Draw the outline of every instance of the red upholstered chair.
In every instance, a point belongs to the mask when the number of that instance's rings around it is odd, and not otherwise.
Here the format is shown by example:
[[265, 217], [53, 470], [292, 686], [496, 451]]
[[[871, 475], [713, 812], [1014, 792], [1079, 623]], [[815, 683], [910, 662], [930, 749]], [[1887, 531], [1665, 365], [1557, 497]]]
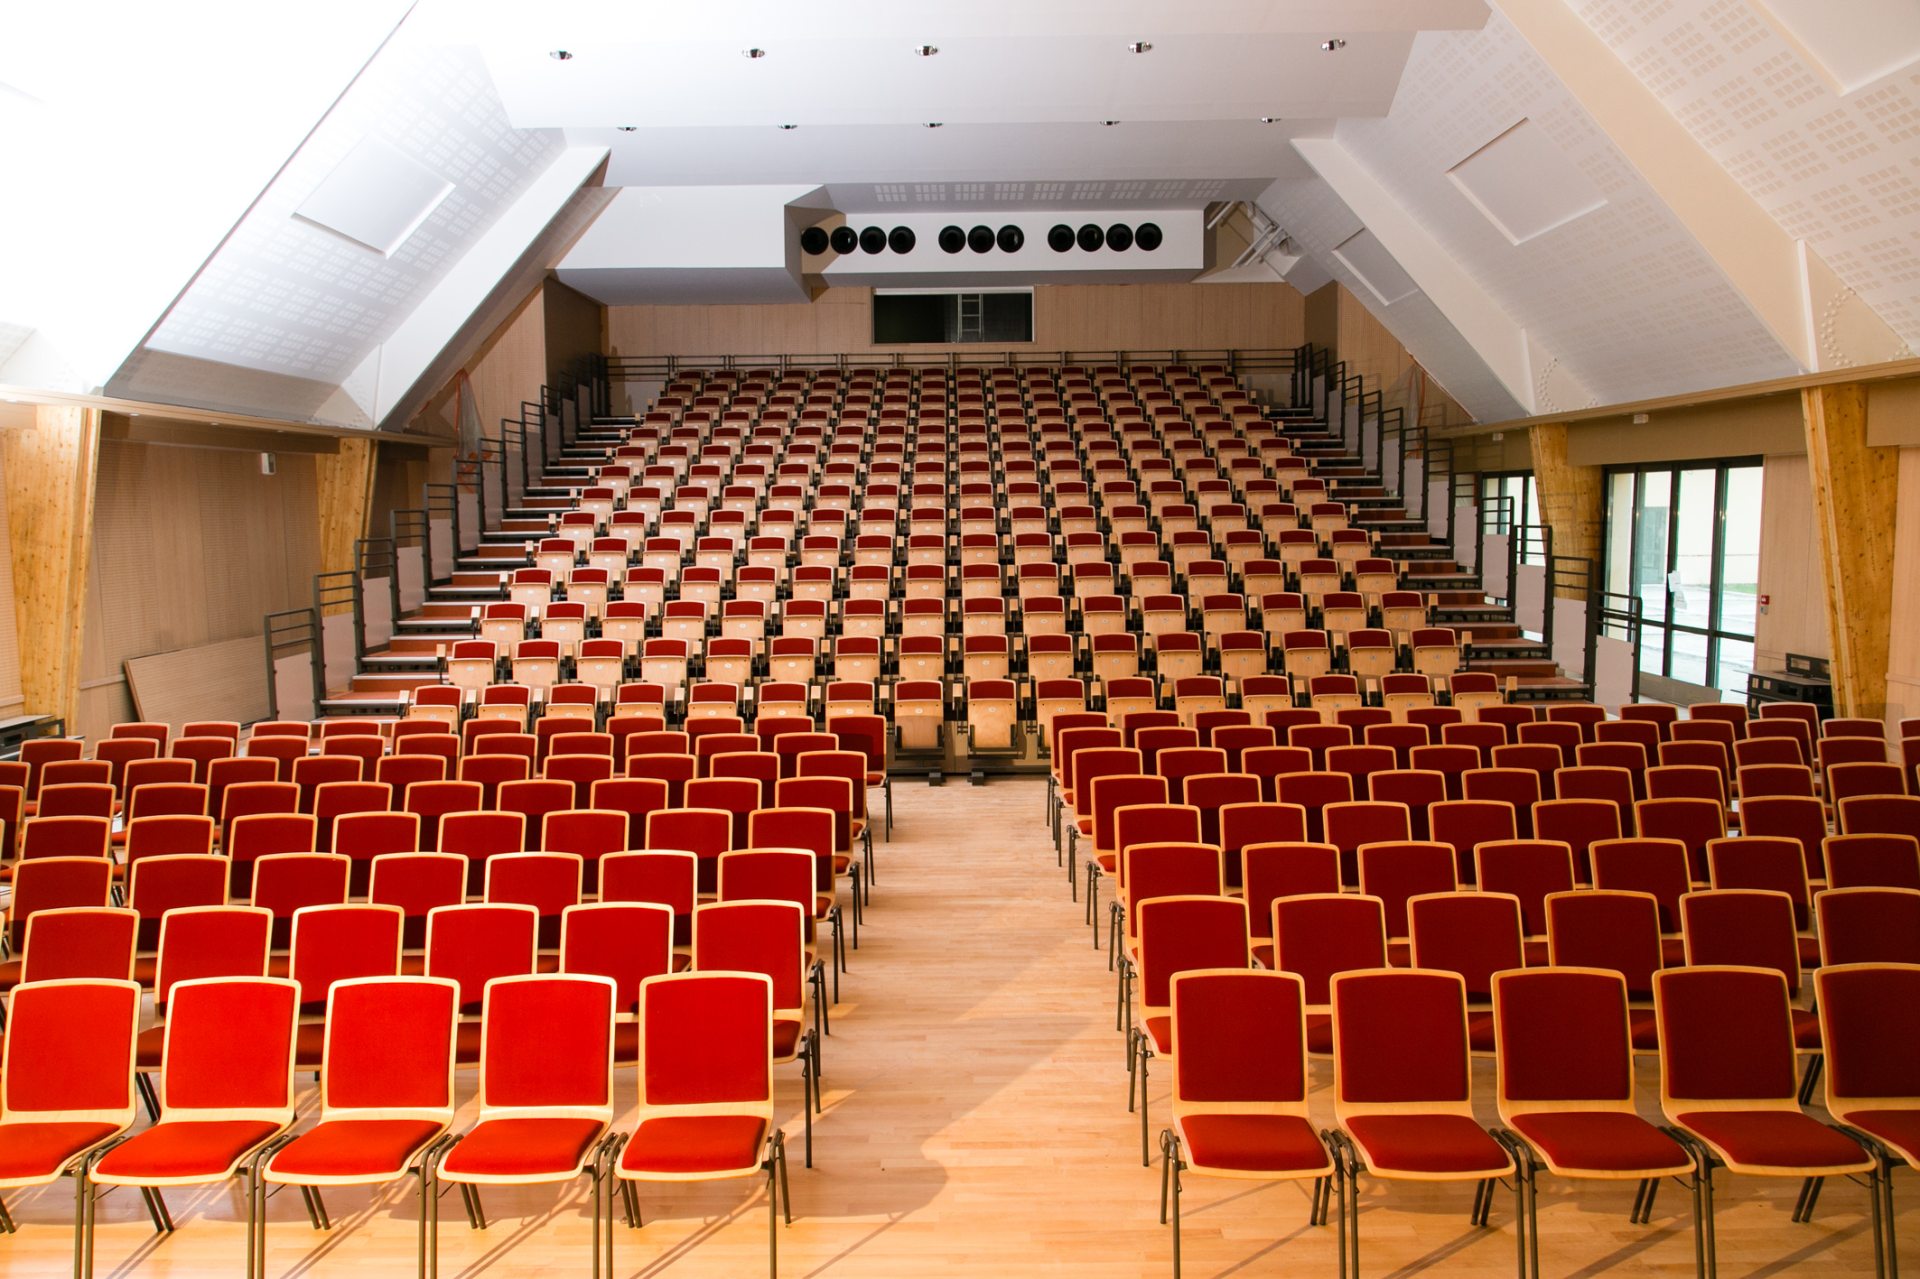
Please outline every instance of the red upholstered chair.
[[337, 816], [333, 827], [332, 850], [352, 860], [350, 883], [353, 896], [365, 895], [373, 859], [388, 853], [418, 851], [421, 847], [421, 820], [418, 814], [377, 809], [344, 813]]
[[[223, 977], [179, 982], [171, 988], [160, 1069], [160, 1115], [154, 1124], [98, 1158], [87, 1175], [94, 1186], [142, 1186], [158, 1230], [169, 1233], [173, 1227], [161, 1196], [162, 1187], [217, 1184], [237, 1176], [244, 1181], [249, 1225], [247, 1275], [263, 1274], [265, 1195], [260, 1183], [260, 1156], [270, 1151], [295, 1120], [293, 1069], [298, 990], [292, 980], [261, 977]], [[92, 1256], [94, 1212], [87, 1210], [78, 1233], [83, 1257]]]
[[1651, 894], [1594, 889], [1552, 894], [1547, 900], [1548, 934], [1548, 963], [1554, 967], [1603, 969], [1619, 973], [1626, 983], [1630, 1003], [1629, 1030], [1635, 1052], [1651, 1053], [1658, 1050], [1657, 1022], [1652, 1012], [1652, 977], [1664, 965], [1658, 902]]
[[632, 1064], [637, 1058], [637, 1034], [629, 1029], [638, 1009], [641, 985], [650, 977], [671, 973], [674, 967], [673, 941], [674, 913], [670, 906], [638, 901], [603, 901], [574, 905], [565, 911], [560, 952], [560, 972], [603, 976], [614, 982], [616, 1017], [616, 1063]]
[[[645, 1181], [681, 1182], [766, 1175], [770, 1223], [769, 1273], [777, 1269], [777, 1230], [785, 1182], [784, 1136], [774, 1124], [772, 1079], [774, 1000], [770, 979], [757, 973], [691, 973], [650, 979], [642, 988], [640, 1027], [639, 1112], [633, 1131], [616, 1136], [612, 1173], [624, 1187]], [[638, 1205], [632, 1194], [626, 1194], [628, 1225], [639, 1226]], [[608, 1272], [612, 1270], [611, 1221], [605, 1243]]]
[[1297, 805], [1304, 809], [1307, 817], [1307, 838], [1318, 841], [1325, 839], [1324, 811], [1331, 804], [1349, 802], [1354, 798], [1351, 778], [1347, 774], [1316, 771], [1281, 773], [1275, 780], [1275, 795], [1279, 802]]
[[103, 815], [46, 815], [27, 819], [19, 844], [18, 857], [23, 861], [48, 856], [71, 857], [77, 856], [107, 858], [111, 848], [111, 818]]
[[590, 896], [598, 892], [598, 868], [600, 860], [608, 853], [624, 851], [631, 847], [630, 815], [619, 810], [569, 809], [545, 814], [540, 847], [547, 851], [579, 855], [584, 861], [583, 894]]
[[1645, 798], [1645, 774], [1658, 755], [1658, 737], [1653, 725], [1627, 722], [1614, 722], [1599, 726], [1601, 730], [1610, 728], [1640, 730], [1652, 741], [1630, 740], [1610, 740], [1604, 737], [1595, 742], [1582, 744], [1575, 752], [1574, 763], [1582, 767], [1622, 767], [1628, 772], [1632, 785], [1632, 798]]
[[[1800, 846], [1809, 880], [1823, 880], [1827, 873], [1822, 846], [1827, 834], [1827, 819], [1822, 801], [1808, 796], [1759, 796], [1742, 800], [1740, 811], [1742, 834], [1752, 836], [1779, 836], [1791, 838]], [[1916, 873], [1920, 875], [1920, 861], [1916, 861]]]
[[1310, 771], [1311, 755], [1305, 748], [1280, 745], [1250, 745], [1241, 752], [1240, 770], [1259, 779], [1264, 799], [1272, 801], [1277, 797], [1278, 777], [1293, 773]]
[[1408, 812], [1410, 838], [1425, 839], [1430, 837], [1430, 810], [1433, 804], [1444, 801], [1447, 797], [1445, 777], [1437, 771], [1413, 768], [1395, 768], [1372, 773], [1367, 777], [1367, 798], [1372, 801], [1406, 805]]
[[1457, 973], [1464, 982], [1468, 1006], [1468, 1040], [1471, 1053], [1490, 1057], [1496, 1050], [1491, 1010], [1494, 974], [1524, 966], [1523, 922], [1517, 897], [1483, 890], [1466, 892], [1448, 891], [1414, 895], [1405, 904], [1411, 941], [1411, 967]]
[[1423, 894], [1453, 892], [1458, 888], [1454, 850], [1443, 843], [1401, 840], [1367, 844], [1359, 850], [1359, 892], [1382, 902], [1389, 945], [1389, 962], [1406, 963], [1410, 925], [1407, 904], [1413, 897]]
[[500, 855], [487, 860], [485, 898], [489, 904], [522, 904], [534, 907], [538, 916], [537, 940], [541, 950], [555, 950], [559, 947], [562, 918], [566, 908], [579, 903], [583, 896], [584, 860], [578, 854], [550, 852], [525, 852]]
[[1610, 800], [1595, 798], [1561, 798], [1537, 802], [1533, 809], [1534, 836], [1539, 839], [1566, 843], [1573, 855], [1576, 875], [1581, 883], [1591, 883], [1591, 848], [1594, 843], [1623, 837], [1624, 833], [1621, 823], [1623, 813], [1630, 817], [1632, 810]]
[[702, 896], [711, 896], [717, 892], [718, 858], [733, 847], [733, 815], [725, 810], [701, 808], [675, 808], [652, 813], [648, 816], [646, 847], [687, 850], [698, 855], [699, 887]]
[[1323, 841], [1334, 845], [1342, 854], [1342, 881], [1350, 886], [1358, 883], [1357, 850], [1367, 844], [1409, 841], [1412, 837], [1410, 811], [1403, 805], [1382, 801], [1354, 801], [1327, 804], [1321, 813]]
[[1236, 968], [1244, 970], [1250, 966], [1250, 936], [1245, 902], [1235, 899], [1205, 894], [1145, 898], [1137, 904], [1140, 961], [1138, 987], [1140, 1008], [1134, 1011], [1131, 979], [1123, 967], [1123, 995], [1128, 1018], [1130, 1104], [1137, 1104], [1141, 1119], [1141, 1165], [1150, 1164], [1148, 1104], [1148, 1062], [1154, 1055], [1171, 1056], [1171, 981], [1178, 973], [1197, 969]]
[[[1493, 1181], [1511, 1175], [1516, 1167], [1508, 1149], [1482, 1129], [1473, 1115], [1464, 983], [1457, 974], [1414, 969], [1347, 972], [1333, 978], [1336, 1146], [1345, 1157], [1348, 1182], [1355, 1185], [1362, 1170], [1381, 1179], [1474, 1181], [1477, 1190], [1469, 1220], [1484, 1227], [1491, 1204]], [[1359, 1273], [1357, 1195], [1348, 1195], [1346, 1230], [1353, 1274]], [[1524, 1197], [1516, 1190], [1516, 1211], [1524, 1212]]]
[[484, 890], [487, 863], [492, 857], [525, 850], [528, 846], [525, 817], [518, 812], [474, 811], [447, 813], [440, 820], [439, 850], [465, 857], [468, 867], [467, 892], [476, 896]]
[[[1221, 842], [1221, 810], [1230, 805], [1261, 802], [1259, 779], [1249, 774], [1234, 772], [1212, 772], [1185, 777], [1180, 798], [1186, 804], [1199, 810], [1201, 826], [1200, 841], [1217, 844]], [[1239, 868], [1235, 859], [1229, 859], [1227, 874], [1229, 887], [1239, 887]]]
[[[1685, 847], [1678, 840], [1644, 837], [1596, 842], [1591, 851], [1596, 889], [1649, 893], [1659, 903], [1662, 934], [1672, 940], [1681, 936], [1680, 899], [1693, 887]], [[1668, 962], [1684, 962], [1680, 945], [1675, 940], [1665, 947]]]
[[1293, 975], [1222, 968], [1189, 970], [1175, 975], [1170, 984], [1170, 1043], [1174, 1059], [1171, 1125], [1161, 1133], [1163, 1223], [1171, 1206], [1175, 1258], [1180, 1256], [1180, 1204], [1182, 1172], [1255, 1181], [1314, 1181], [1309, 1225], [1323, 1225], [1340, 1172], [1310, 1120], [1302, 984]]
[[1496, 801], [1512, 805], [1518, 838], [1533, 838], [1531, 813], [1534, 804], [1552, 795], [1543, 795], [1540, 774], [1532, 768], [1491, 767], [1467, 771], [1463, 778], [1463, 792], [1466, 801]]
[[83, 979], [130, 980], [134, 977], [138, 914], [131, 909], [103, 906], [49, 908], [35, 913], [26, 926], [24, 943], [15, 958], [0, 966], [0, 989], [11, 991], [26, 983]]
[[1530, 965], [1546, 963], [1547, 899], [1556, 893], [1574, 891], [1575, 879], [1572, 849], [1562, 840], [1538, 839], [1529, 841], [1487, 841], [1475, 846], [1477, 885], [1483, 892], [1512, 895], [1520, 905], [1525, 956]]
[[[1681, 901], [1686, 964], [1693, 967], [1727, 965], [1774, 969], [1786, 980], [1790, 999], [1798, 1000], [1802, 991], [1802, 974], [1791, 903], [1786, 894], [1768, 890], [1722, 889], [1690, 892]], [[1818, 1020], [1813, 1013], [1796, 1007], [1790, 1010], [1797, 1050], [1809, 1059], [1800, 1094], [1803, 1105], [1811, 1100], [1819, 1068], [1820, 1041]]]
[[1743, 763], [1736, 771], [1737, 789], [1743, 804], [1750, 799], [1779, 796], [1812, 797], [1816, 793], [1814, 776], [1811, 769], [1797, 762]]
[[273, 917], [272, 944], [278, 950], [290, 946], [294, 915], [304, 907], [345, 903], [350, 897], [351, 860], [342, 855], [326, 853], [281, 853], [261, 857], [252, 862], [253, 878], [249, 900], [252, 905], [267, 909]]
[[1432, 840], [1450, 845], [1455, 851], [1456, 877], [1464, 883], [1472, 874], [1474, 868], [1473, 851], [1478, 844], [1488, 841], [1512, 840], [1518, 838], [1514, 812], [1511, 804], [1501, 800], [1463, 799], [1435, 803], [1428, 809]]
[[1445, 783], [1448, 798], [1457, 800], [1464, 797], [1464, 773], [1481, 766], [1481, 755], [1477, 749], [1467, 744], [1415, 746], [1410, 753], [1413, 768], [1439, 772]]
[[[425, 964], [426, 975], [454, 980], [459, 989], [461, 1016], [476, 1017], [481, 1013], [486, 985], [496, 977], [533, 974], [536, 965], [538, 912], [534, 907], [520, 904], [468, 903], [434, 909], [429, 915]], [[475, 1065], [479, 1059], [479, 1040], [463, 1035], [460, 1051], [461, 1065]]]
[[1670, 733], [1671, 726], [1679, 720], [1679, 707], [1662, 703], [1624, 704], [1617, 713], [1622, 720], [1644, 722], [1654, 724], [1659, 731], [1661, 740], [1667, 740]]
[[1329, 1058], [1333, 1051], [1330, 982], [1335, 975], [1346, 971], [1386, 967], [1388, 954], [1383, 904], [1376, 898], [1353, 894], [1300, 895], [1275, 899], [1271, 906], [1272, 966], [1275, 971], [1295, 974], [1302, 979], [1307, 1012], [1307, 1047], [1311, 1056]]
[[[1662, 1112], [1693, 1146], [1704, 1177], [1710, 1184], [1716, 1166], [1740, 1174], [1804, 1179], [1869, 1174], [1871, 1229], [1880, 1238], [1883, 1197], [1879, 1183], [1880, 1162], [1852, 1138], [1808, 1116], [1797, 1103], [1794, 1076], [1795, 1040], [1785, 979], [1777, 971], [1739, 967], [1686, 967], [1656, 973], [1654, 984], [1661, 1043]], [[1712, 1274], [1715, 1256], [1713, 1198], [1709, 1184], [1702, 1221], [1707, 1274]], [[1809, 1221], [1815, 1196], [1807, 1186], [1793, 1219]]]
[[454, 1080], [458, 988], [452, 981], [423, 977], [373, 976], [342, 979], [332, 986], [326, 1007], [324, 1048], [320, 1070], [319, 1121], [273, 1153], [260, 1174], [265, 1183], [300, 1186], [319, 1229], [330, 1225], [320, 1195], [324, 1185], [384, 1185], [411, 1175], [419, 1180], [418, 1220], [423, 1239], [422, 1269], [433, 1275], [437, 1261], [437, 1185], [431, 1164], [453, 1122], [456, 1103]]
[[1834, 798], [1838, 811], [1837, 832], [1847, 835], [1862, 834], [1879, 834], [1902, 835], [1920, 838], [1920, 797], [1883, 791], [1875, 793]]
[[1910, 1032], [1912, 1010], [1920, 996], [1920, 966], [1858, 964], [1824, 968], [1814, 978], [1827, 1062], [1825, 1108], [1850, 1136], [1862, 1141], [1880, 1164], [1876, 1178], [1885, 1238], [1885, 1273], [1897, 1274], [1897, 1247], [1892, 1206], [1892, 1172], [1895, 1165], [1920, 1166], [1920, 1088], [1915, 1055], [1901, 1048]]
[[[1166, 809], [1159, 817], [1179, 817], [1178, 806], [1147, 806], [1148, 826], [1140, 834], [1149, 838], [1129, 838], [1122, 844], [1115, 903], [1111, 912], [1109, 957], [1117, 956], [1122, 990], [1130, 978], [1130, 967], [1137, 958], [1138, 904], [1152, 898], [1171, 896], [1225, 896], [1223, 859], [1219, 847], [1179, 836], [1177, 822], [1154, 821], [1154, 808]], [[1152, 837], [1171, 834], [1172, 838]]]
[[681, 850], [653, 849], [612, 854], [603, 860], [600, 899], [604, 902], [629, 902], [659, 904], [668, 907], [673, 913], [672, 944], [681, 956], [690, 956], [692, 915], [697, 899], [698, 858], [693, 852]]
[[204, 856], [213, 853], [216, 825], [212, 817], [196, 814], [168, 814], [133, 818], [124, 827], [125, 858], [129, 867], [151, 856], [194, 855]]
[[[69, 1174], [75, 1178], [77, 1233], [90, 1235], [93, 1204], [88, 1173], [96, 1153], [130, 1128], [136, 1116], [132, 1066], [142, 990], [130, 980], [66, 978], [28, 982], [11, 991], [4, 1061], [0, 1067], [0, 1189], [46, 1186]], [[0, 1207], [0, 1228], [11, 1234], [16, 1226], [4, 1207]], [[75, 1268], [84, 1269], [84, 1254], [76, 1248]]]
[[1801, 948], [1802, 962], [1810, 967], [1818, 963], [1817, 947], [1813, 946], [1811, 892], [1798, 842], [1784, 837], [1751, 835], [1712, 841], [1707, 849], [1710, 887], [1717, 889], [1763, 889], [1785, 893], [1793, 903], [1795, 928], [1805, 935]]
[[436, 852], [402, 852], [385, 854], [374, 859], [370, 873], [369, 902], [397, 907], [402, 913], [402, 949], [418, 951], [425, 945], [427, 919], [434, 908], [459, 904], [464, 900], [468, 870], [467, 859], [459, 854]]
[[23, 945], [30, 922], [39, 911], [72, 907], [103, 907], [109, 904], [112, 887], [112, 864], [105, 857], [43, 857], [20, 863], [15, 869], [12, 898], [8, 913], [7, 939], [10, 947]]
[[694, 972], [750, 973], [766, 976], [773, 985], [773, 1064], [799, 1063], [801, 1070], [805, 1166], [812, 1167], [811, 1134], [813, 1113], [820, 1109], [821, 1037], [825, 999], [822, 963], [812, 958], [806, 937], [807, 915], [795, 902], [742, 900], [703, 904], [695, 909], [693, 965]]
[[[1077, 848], [1077, 839], [1087, 838], [1090, 846], [1085, 865], [1087, 881], [1086, 919], [1097, 949], [1099, 938], [1097, 915], [1098, 878], [1117, 873], [1119, 848], [1114, 831], [1114, 815], [1118, 808], [1166, 803], [1170, 794], [1166, 779], [1139, 771], [1140, 753], [1132, 748], [1110, 756], [1103, 750], [1095, 752], [1097, 757], [1076, 762], [1076, 809], [1085, 808], [1084, 820], [1076, 813], [1076, 835], [1069, 845]], [[1131, 760], [1134, 766], [1122, 771], [1108, 771], [1106, 765], [1112, 764], [1115, 770], [1123, 769]]]
[[1818, 925], [1821, 966], [1858, 963], [1903, 964], [1920, 963], [1920, 890], [1888, 888], [1846, 888], [1825, 890], [1814, 897], [1814, 912]]
[[603, 1221], [603, 1162], [595, 1156], [613, 1121], [614, 982], [601, 976], [563, 974], [502, 976], [486, 982], [482, 1028], [479, 1118], [439, 1159], [438, 1179], [459, 1185], [473, 1224], [482, 1229], [486, 1223], [479, 1192], [483, 1186], [567, 1183], [587, 1176], [593, 1205], [593, 1245], [597, 1253]]
[[1537, 1268], [1537, 1211], [1534, 1182], [1542, 1165], [1556, 1176], [1582, 1180], [1639, 1181], [1629, 1221], [1647, 1224], [1660, 1178], [1685, 1178], [1692, 1184], [1694, 1227], [1698, 1238], [1701, 1206], [1700, 1185], [1693, 1153], [1640, 1116], [1636, 1109], [1627, 991], [1620, 973], [1601, 969], [1557, 968], [1494, 974], [1493, 1001], [1498, 1060], [1497, 1105], [1503, 1128], [1494, 1132], [1515, 1154], [1524, 1195], [1520, 1237], [1531, 1242], [1532, 1268]]
[[1687, 848], [1689, 874], [1697, 882], [1706, 882], [1707, 876], [1705, 850], [1708, 843], [1727, 834], [1727, 811], [1723, 803], [1706, 797], [1666, 797], [1639, 801], [1635, 806], [1635, 825], [1641, 837], [1677, 840]]
[[1886, 834], [1846, 834], [1828, 836], [1823, 842], [1826, 882], [1830, 888], [1881, 887], [1920, 889], [1920, 842], [1908, 835]]

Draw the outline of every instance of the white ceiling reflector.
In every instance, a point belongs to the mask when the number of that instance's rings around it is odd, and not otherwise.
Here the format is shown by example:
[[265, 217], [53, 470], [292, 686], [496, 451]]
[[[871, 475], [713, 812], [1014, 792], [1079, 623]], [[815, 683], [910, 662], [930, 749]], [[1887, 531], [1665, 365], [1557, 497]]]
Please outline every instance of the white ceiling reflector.
[[1519, 245], [1602, 207], [1607, 202], [1599, 189], [1540, 125], [1525, 117], [1453, 167], [1448, 176], [1465, 197], [1514, 245]]
[[388, 145], [370, 137], [362, 138], [294, 211], [294, 217], [345, 237], [382, 255], [392, 255], [454, 189], [452, 184]]

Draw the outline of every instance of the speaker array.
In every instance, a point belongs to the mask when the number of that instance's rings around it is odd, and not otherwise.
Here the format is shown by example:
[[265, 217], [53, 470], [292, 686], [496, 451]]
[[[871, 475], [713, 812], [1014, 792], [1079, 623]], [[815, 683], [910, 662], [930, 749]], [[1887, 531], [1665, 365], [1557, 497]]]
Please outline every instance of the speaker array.
[[[1052, 251], [1064, 254], [1076, 248], [1090, 253], [1106, 248], [1120, 253], [1135, 248], [1149, 253], [1160, 248], [1164, 238], [1159, 225], [1148, 222], [1133, 227], [1120, 222], [1104, 228], [1094, 222], [1075, 228], [1067, 224], [1057, 224], [1048, 231], [1047, 242]], [[918, 239], [912, 229], [900, 225], [888, 231], [874, 225], [859, 230], [843, 225], [829, 233], [824, 227], [808, 227], [800, 233], [800, 248], [809, 256], [832, 252], [845, 255], [858, 251], [873, 255], [888, 251], [901, 255], [912, 252]], [[1018, 252], [1024, 247], [1024, 232], [1018, 225], [1008, 224], [996, 229], [983, 224], [967, 228], [954, 225], [943, 226], [936, 239], [941, 250], [949, 255], [968, 251], [982, 255], [997, 249], [1008, 254]]]

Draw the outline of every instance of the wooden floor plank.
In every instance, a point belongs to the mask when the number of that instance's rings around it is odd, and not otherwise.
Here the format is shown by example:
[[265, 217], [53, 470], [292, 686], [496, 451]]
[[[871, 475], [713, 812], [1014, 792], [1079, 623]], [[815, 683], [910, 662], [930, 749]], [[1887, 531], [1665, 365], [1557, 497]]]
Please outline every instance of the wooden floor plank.
[[[827, 1113], [816, 1121], [816, 1169], [800, 1168], [797, 1073], [779, 1074], [779, 1113], [790, 1136], [795, 1223], [780, 1234], [782, 1275], [885, 1279], [925, 1276], [1158, 1276], [1171, 1274], [1168, 1232], [1157, 1224], [1158, 1170], [1140, 1167], [1137, 1120], [1126, 1111], [1123, 1041], [1114, 1029], [1113, 982], [1069, 894], [1041, 820], [1042, 782], [997, 778], [984, 788], [898, 784], [895, 840], [878, 848], [880, 878], [825, 1049]], [[616, 1276], [735, 1279], [764, 1273], [767, 1205], [757, 1184], [643, 1189], [644, 1229], [617, 1229]], [[1304, 1190], [1191, 1177], [1186, 1198], [1185, 1272], [1193, 1277], [1333, 1273], [1333, 1228], [1308, 1228]], [[1870, 1273], [1865, 1190], [1840, 1181], [1827, 1186], [1811, 1226], [1788, 1222], [1795, 1188], [1721, 1176], [1720, 1258], [1725, 1275]], [[1501, 1192], [1486, 1231], [1467, 1226], [1467, 1189], [1368, 1185], [1361, 1217], [1364, 1274], [1510, 1276], [1514, 1265], [1512, 1197]], [[1688, 1275], [1694, 1264], [1684, 1191], [1663, 1188], [1651, 1227], [1626, 1222], [1631, 1186], [1567, 1187], [1543, 1178], [1541, 1192], [1543, 1274]], [[589, 1232], [584, 1189], [486, 1192], [490, 1229], [470, 1231], [454, 1197], [443, 1201], [441, 1275], [471, 1279], [587, 1273]], [[376, 1198], [358, 1190], [328, 1191], [334, 1231], [313, 1233], [295, 1195], [270, 1202], [269, 1275], [395, 1277], [413, 1274], [413, 1198], [398, 1189]], [[169, 1195], [180, 1229], [164, 1241], [153, 1236], [137, 1197], [121, 1190], [103, 1200], [97, 1272], [101, 1277], [237, 1274], [244, 1240], [236, 1196], [226, 1189]], [[69, 1264], [71, 1193], [60, 1187], [8, 1197], [21, 1231], [0, 1241], [0, 1276], [55, 1275]], [[1920, 1238], [1920, 1192], [1905, 1178], [1896, 1191], [1909, 1252]], [[1315, 1120], [1330, 1122], [1330, 1067], [1316, 1066]], [[1492, 1119], [1490, 1065], [1475, 1070], [1482, 1118]], [[1658, 1079], [1648, 1065], [1639, 1074], [1642, 1106], [1651, 1116]], [[1166, 1116], [1166, 1078], [1153, 1079], [1154, 1132]], [[630, 1111], [635, 1080], [625, 1071], [619, 1093]]]

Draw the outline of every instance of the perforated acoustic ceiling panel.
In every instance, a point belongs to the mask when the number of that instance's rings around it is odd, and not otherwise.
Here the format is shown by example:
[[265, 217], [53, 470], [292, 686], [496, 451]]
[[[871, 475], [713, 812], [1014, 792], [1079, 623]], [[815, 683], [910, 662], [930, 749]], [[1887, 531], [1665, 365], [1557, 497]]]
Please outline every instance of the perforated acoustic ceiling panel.
[[[1569, 0], [1571, 6], [1727, 171], [1790, 235], [1807, 240], [1844, 283], [1864, 298], [1909, 347], [1920, 347], [1920, 73], [1912, 65], [1843, 95], [1823, 69], [1811, 64], [1753, 2], [1739, 0]], [[1860, 26], [1871, 6], [1828, 0], [1832, 21]], [[1881, 27], [1884, 40], [1904, 41], [1906, 33]], [[1888, 47], [1890, 63], [1914, 50]]]
[[[470, 47], [419, 43], [387, 51], [349, 91], [241, 222], [150, 338], [153, 349], [294, 377], [338, 383], [401, 321], [563, 148], [558, 131], [515, 129], [508, 123], [483, 62]], [[365, 138], [371, 138], [454, 189], [387, 255], [292, 215]]]
[[[1342, 120], [1335, 135], [1543, 349], [1559, 359], [1602, 403], [1791, 375], [1799, 370], [1708, 257], [1503, 16], [1496, 12], [1480, 32], [1427, 32], [1418, 37], [1392, 110], [1384, 120]], [[1581, 173], [1605, 203], [1516, 245], [1449, 177], [1449, 170], [1525, 119]]]

